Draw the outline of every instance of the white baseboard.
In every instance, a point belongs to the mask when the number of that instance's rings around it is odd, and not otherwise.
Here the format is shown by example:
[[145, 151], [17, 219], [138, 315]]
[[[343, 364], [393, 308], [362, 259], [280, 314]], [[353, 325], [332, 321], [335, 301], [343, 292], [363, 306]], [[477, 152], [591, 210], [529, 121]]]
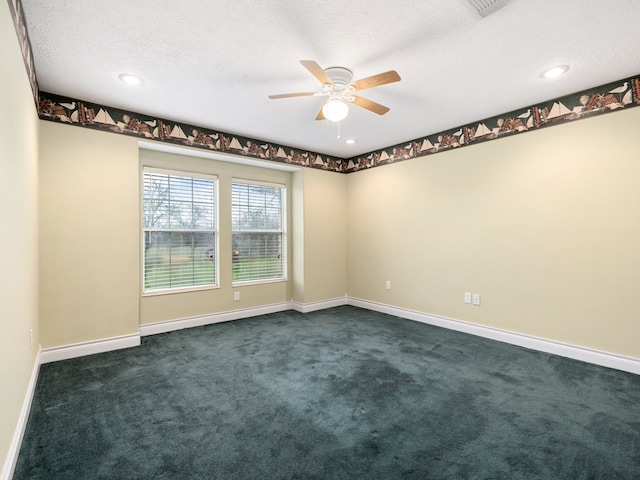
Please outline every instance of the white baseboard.
[[19, 453], [23, 438], [26, 428], [37, 382], [41, 360], [42, 350], [39, 348], [33, 365], [30, 379], [27, 388], [19, 416], [4, 464], [2, 471], [0, 475], [0, 480], [11, 480], [13, 476], [18, 458]]
[[284, 311], [292, 309], [302, 313], [306, 313], [343, 305], [350, 305], [396, 316], [432, 325], [499, 341], [519, 346], [636, 374], [640, 374], [640, 359], [541, 338], [439, 316], [351, 297], [340, 297], [332, 299], [309, 303], [285, 302], [194, 317], [190, 317], [151, 324], [141, 325], [137, 334], [41, 350], [39, 363], [45, 363], [136, 346], [140, 345], [140, 337], [256, 316]]
[[133, 347], [140, 345], [140, 334], [132, 334], [124, 336], [108, 338], [94, 341], [43, 349], [41, 359], [41, 364], [62, 360], [115, 350]]
[[141, 336], [151, 335], [189, 328], [196, 327], [261, 315], [289, 310], [292, 308], [288, 302], [274, 304], [257, 307], [235, 310], [207, 315], [185, 318], [150, 324], [141, 325], [139, 329]]
[[346, 305], [350, 302], [347, 296], [343, 297], [340, 297], [328, 300], [306, 303], [294, 302], [293, 300], [290, 304], [290, 308], [296, 311], [303, 313], [307, 313], [315, 311], [339, 306]]
[[635, 374], [640, 374], [640, 358], [623, 356], [607, 352], [517, 333], [439, 316], [431, 315], [416, 311], [349, 297], [349, 305], [376, 311], [432, 325], [479, 336], [527, 348], [557, 355]]

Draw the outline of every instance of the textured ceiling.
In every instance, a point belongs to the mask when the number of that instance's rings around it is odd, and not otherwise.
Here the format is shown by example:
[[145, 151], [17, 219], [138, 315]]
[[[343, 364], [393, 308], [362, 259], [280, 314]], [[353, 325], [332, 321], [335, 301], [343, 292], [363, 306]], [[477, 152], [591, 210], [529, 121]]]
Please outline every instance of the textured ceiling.
[[[639, 23], [640, 0], [513, 0], [496, 13], [482, 19], [466, 0], [252, 0], [132, 1], [23, 0], [40, 90], [340, 157], [347, 158], [640, 73]], [[322, 67], [343, 66], [353, 70], [354, 80], [393, 69], [399, 73], [403, 81], [363, 91], [361, 95], [391, 108], [383, 117], [352, 105], [349, 117], [340, 123], [340, 139], [336, 124], [315, 120], [324, 98], [309, 97], [269, 100], [267, 95], [320, 89], [320, 83], [298, 62], [303, 59], [316, 60]], [[572, 70], [557, 80], [543, 80], [539, 73], [554, 64], [569, 64]], [[145, 83], [137, 88], [118, 81], [118, 74], [127, 72], [143, 77]], [[346, 145], [346, 138], [356, 138], [357, 144]]]

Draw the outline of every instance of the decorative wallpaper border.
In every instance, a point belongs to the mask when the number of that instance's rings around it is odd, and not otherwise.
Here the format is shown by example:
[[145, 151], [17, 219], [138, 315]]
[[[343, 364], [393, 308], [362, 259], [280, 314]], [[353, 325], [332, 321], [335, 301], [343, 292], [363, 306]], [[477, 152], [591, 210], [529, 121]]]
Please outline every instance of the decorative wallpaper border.
[[23, 7], [21, 0], [7, 0], [11, 17], [12, 17], [18, 40], [32, 92], [36, 106], [38, 101], [38, 94], [39, 90], [36, 76], [35, 67], [31, 45], [26, 24], [26, 20]]
[[218, 152], [239, 155], [278, 162], [339, 172], [344, 172], [343, 160], [341, 159], [270, 142], [258, 140], [202, 127], [128, 111], [40, 91], [38, 106], [38, 113], [41, 119], [70, 124], [98, 130], [133, 136], [178, 145], [193, 147]]
[[459, 127], [400, 143], [386, 148], [344, 160], [344, 173], [349, 173], [365, 169], [443, 152], [453, 149], [485, 142], [593, 116], [630, 108], [640, 105], [640, 76], [635, 76], [527, 107], [486, 119], [481, 120]]
[[448, 130], [401, 143], [349, 159], [342, 159], [277, 144], [132, 112], [44, 92], [39, 93], [38, 110], [39, 118], [169, 143], [314, 168], [344, 173], [348, 173], [439, 153], [458, 148], [485, 142], [593, 116], [630, 108], [640, 105], [640, 76], [635, 76], [576, 93]]

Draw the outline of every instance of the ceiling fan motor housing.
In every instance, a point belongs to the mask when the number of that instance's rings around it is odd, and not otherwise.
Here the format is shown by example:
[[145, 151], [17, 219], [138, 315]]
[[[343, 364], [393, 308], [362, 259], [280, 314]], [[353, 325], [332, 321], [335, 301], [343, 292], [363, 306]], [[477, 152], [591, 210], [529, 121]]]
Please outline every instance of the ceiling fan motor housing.
[[334, 84], [334, 89], [342, 90], [350, 83], [353, 77], [352, 71], [346, 68], [342, 67], [329, 67], [324, 70], [327, 75], [331, 80]]

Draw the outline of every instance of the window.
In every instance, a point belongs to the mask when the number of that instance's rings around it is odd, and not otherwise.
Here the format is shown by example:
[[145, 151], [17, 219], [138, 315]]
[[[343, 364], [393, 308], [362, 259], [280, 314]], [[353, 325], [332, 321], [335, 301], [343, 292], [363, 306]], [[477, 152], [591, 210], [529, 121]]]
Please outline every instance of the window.
[[233, 283], [274, 280], [282, 280], [286, 278], [285, 245], [285, 186], [281, 185], [236, 180], [232, 181], [232, 243], [233, 265]]
[[217, 210], [216, 177], [158, 170], [145, 167], [143, 174], [144, 257], [144, 292], [151, 292], [178, 289], [191, 289], [217, 285]]

